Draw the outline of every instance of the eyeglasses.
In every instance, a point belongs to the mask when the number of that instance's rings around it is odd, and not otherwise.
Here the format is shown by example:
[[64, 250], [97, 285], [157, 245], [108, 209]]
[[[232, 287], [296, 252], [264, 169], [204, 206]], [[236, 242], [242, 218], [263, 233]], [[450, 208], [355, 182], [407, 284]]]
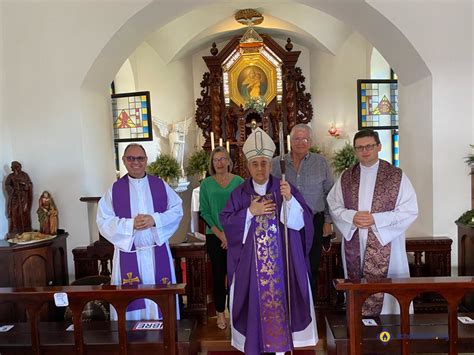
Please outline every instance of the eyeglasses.
[[361, 146], [355, 146], [354, 149], [357, 152], [370, 151], [374, 150], [374, 148], [379, 144], [367, 144], [369, 145]]
[[292, 138], [291, 140], [292, 142], [301, 143], [308, 144], [310, 140], [307, 138]]
[[146, 156], [127, 156], [125, 157], [128, 162], [134, 162], [136, 161], [142, 163], [140, 162], [145, 162], [147, 158]]
[[222, 163], [226, 161], [227, 161], [227, 157], [223, 157], [219, 158], [213, 158], [213, 162], [216, 163], [220, 163], [218, 162]]

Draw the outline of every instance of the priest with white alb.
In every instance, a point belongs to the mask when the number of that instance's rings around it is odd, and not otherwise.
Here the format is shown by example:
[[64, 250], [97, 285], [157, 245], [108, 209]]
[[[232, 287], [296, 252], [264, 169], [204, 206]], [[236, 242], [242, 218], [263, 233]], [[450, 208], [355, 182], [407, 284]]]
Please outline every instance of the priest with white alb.
[[[345, 171], [338, 180], [328, 195], [327, 200], [333, 221], [343, 237], [342, 246], [344, 272], [346, 278], [374, 280], [384, 278], [406, 278], [410, 276], [405, 243], [405, 232], [414, 221], [418, 214], [416, 194], [408, 178], [402, 170], [377, 157], [382, 147], [377, 132], [370, 129], [364, 129], [355, 134], [353, 142], [356, 156], [359, 163]], [[396, 314], [400, 312], [398, 302], [390, 294], [378, 293], [369, 297], [364, 304], [362, 310], [363, 316], [376, 316], [382, 314]]]
[[[112, 285], [161, 284], [176, 283], [173, 261], [168, 241], [178, 228], [183, 215], [182, 200], [170, 186], [157, 177], [146, 174], [147, 156], [143, 147], [138, 144], [130, 144], [125, 149], [122, 160], [129, 173], [115, 182], [98, 204], [97, 223], [100, 233], [115, 246], [111, 281]], [[155, 302], [147, 299], [138, 299], [129, 304], [126, 314], [126, 320], [154, 320], [163, 318]], [[116, 320], [116, 313], [112, 310], [111, 318]], [[177, 317], [179, 320], [179, 310], [177, 306]]]

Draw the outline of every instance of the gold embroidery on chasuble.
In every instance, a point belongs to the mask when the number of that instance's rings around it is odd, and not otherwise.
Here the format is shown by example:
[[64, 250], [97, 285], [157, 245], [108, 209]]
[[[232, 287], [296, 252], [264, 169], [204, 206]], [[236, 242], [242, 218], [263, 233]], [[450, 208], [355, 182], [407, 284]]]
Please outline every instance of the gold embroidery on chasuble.
[[128, 272], [127, 274], [126, 272], [127, 278], [122, 280], [122, 285], [129, 284], [129, 285], [133, 285], [134, 282], [139, 283], [140, 281], [139, 277], [138, 276], [134, 277], [131, 276], [133, 276], [132, 272]]
[[[279, 233], [278, 229], [274, 223], [270, 224], [269, 220], [278, 218], [274, 211], [272, 214], [256, 216], [255, 243], [257, 277], [260, 307], [260, 318], [262, 323], [265, 323], [268, 337], [264, 343], [265, 349], [286, 344], [285, 330], [284, 332], [287, 317], [286, 308], [285, 287], [284, 272], [279, 265], [285, 265], [277, 260], [283, 260], [282, 252], [279, 243]], [[271, 199], [267, 195], [265, 199]]]
[[171, 283], [170, 279], [167, 277], [163, 277], [161, 280], [161, 284], [166, 285], [170, 285]]

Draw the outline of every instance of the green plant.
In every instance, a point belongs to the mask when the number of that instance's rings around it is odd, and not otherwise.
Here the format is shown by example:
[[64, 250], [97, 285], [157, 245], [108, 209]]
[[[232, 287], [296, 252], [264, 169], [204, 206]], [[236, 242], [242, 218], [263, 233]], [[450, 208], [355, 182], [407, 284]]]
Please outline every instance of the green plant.
[[353, 148], [350, 143], [346, 142], [343, 148], [335, 152], [332, 161], [332, 167], [333, 165], [335, 175], [339, 175], [346, 169], [351, 167], [357, 163], [357, 159]]
[[[471, 153], [471, 154], [467, 156], [465, 161], [469, 167], [473, 168], [474, 166], [474, 153]], [[474, 145], [470, 145], [472, 149], [473, 148], [474, 150]], [[471, 171], [471, 174], [474, 174], [474, 171]]]
[[454, 222], [462, 224], [470, 225], [474, 227], [474, 209], [473, 209], [466, 212]]
[[315, 153], [322, 154], [322, 150], [316, 145], [312, 146], [309, 149], [310, 152]]
[[266, 103], [263, 97], [252, 97], [245, 103], [244, 108], [245, 109], [252, 109], [258, 113], [262, 115], [265, 109]]
[[170, 182], [171, 180], [178, 179], [181, 173], [179, 164], [177, 160], [173, 157], [169, 155], [165, 154], [160, 154], [155, 161], [148, 165], [147, 170], [149, 174], [153, 175], [158, 176], [167, 182]]
[[193, 153], [190, 157], [186, 166], [185, 171], [188, 176], [198, 174], [202, 176], [207, 172], [209, 164], [210, 154], [204, 150], [201, 149]]

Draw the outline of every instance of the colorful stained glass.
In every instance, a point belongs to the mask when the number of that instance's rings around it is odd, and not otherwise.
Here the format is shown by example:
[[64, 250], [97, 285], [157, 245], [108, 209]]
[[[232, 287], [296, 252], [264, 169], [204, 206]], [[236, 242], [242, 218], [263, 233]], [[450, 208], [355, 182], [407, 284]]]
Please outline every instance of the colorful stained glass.
[[398, 84], [397, 80], [358, 80], [358, 123], [359, 129], [370, 127], [376, 129], [397, 129], [399, 124], [398, 113]]
[[399, 134], [397, 130], [393, 130], [392, 135], [392, 140], [393, 160], [393, 164], [395, 167], [399, 167]]
[[128, 93], [112, 95], [112, 108], [114, 135], [115, 142], [127, 142], [152, 140], [152, 132], [150, 98], [149, 92], [136, 92], [132, 93]]

